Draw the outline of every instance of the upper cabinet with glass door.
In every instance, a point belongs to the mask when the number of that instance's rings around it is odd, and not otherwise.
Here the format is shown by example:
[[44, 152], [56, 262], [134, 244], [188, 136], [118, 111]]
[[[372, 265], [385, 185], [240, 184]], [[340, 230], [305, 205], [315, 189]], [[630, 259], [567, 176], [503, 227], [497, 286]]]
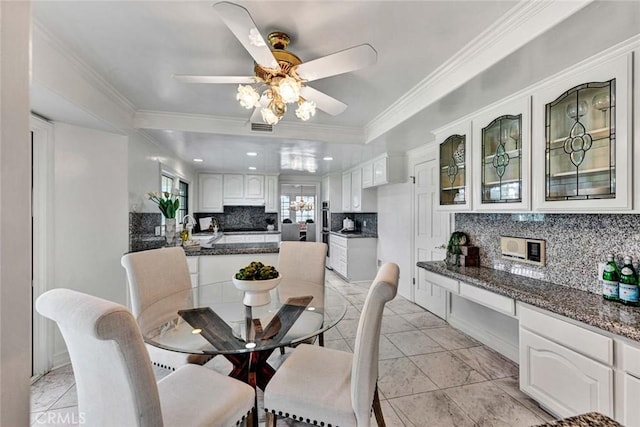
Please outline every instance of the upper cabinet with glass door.
[[534, 201], [536, 210], [570, 212], [607, 211], [612, 212], [632, 209], [632, 176], [631, 172], [632, 146], [629, 140], [630, 112], [630, 79], [631, 55], [625, 55], [606, 61], [600, 61], [594, 66], [586, 66], [569, 74], [533, 95], [533, 129]]
[[530, 149], [530, 97], [525, 97], [490, 107], [473, 118], [473, 139], [476, 143], [472, 183], [474, 194], [474, 210], [483, 211], [524, 211], [530, 209], [529, 153]]
[[448, 211], [465, 211], [471, 209], [471, 197], [470, 186], [471, 174], [471, 160], [470, 121], [463, 121], [434, 131], [438, 148], [439, 184], [439, 210]]

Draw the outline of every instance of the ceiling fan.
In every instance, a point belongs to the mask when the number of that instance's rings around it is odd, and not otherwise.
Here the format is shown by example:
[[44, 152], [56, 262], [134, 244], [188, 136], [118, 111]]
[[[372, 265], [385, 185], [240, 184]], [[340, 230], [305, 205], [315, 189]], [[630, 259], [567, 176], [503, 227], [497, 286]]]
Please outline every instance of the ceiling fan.
[[290, 42], [289, 36], [282, 32], [273, 32], [268, 35], [269, 48], [256, 26], [250, 14], [244, 7], [228, 2], [220, 2], [213, 5], [214, 9], [252, 57], [255, 61], [254, 76], [223, 76], [173, 75], [176, 80], [191, 83], [239, 84], [236, 98], [242, 106], [248, 109], [255, 108], [250, 121], [255, 123], [261, 120], [268, 125], [277, 124], [287, 111], [287, 104], [297, 104], [296, 116], [303, 121], [310, 119], [316, 113], [316, 107], [331, 115], [338, 115], [348, 108], [346, 104], [307, 85], [308, 82], [357, 70], [376, 63], [378, 53], [368, 44], [359, 45], [305, 63], [286, 48]]

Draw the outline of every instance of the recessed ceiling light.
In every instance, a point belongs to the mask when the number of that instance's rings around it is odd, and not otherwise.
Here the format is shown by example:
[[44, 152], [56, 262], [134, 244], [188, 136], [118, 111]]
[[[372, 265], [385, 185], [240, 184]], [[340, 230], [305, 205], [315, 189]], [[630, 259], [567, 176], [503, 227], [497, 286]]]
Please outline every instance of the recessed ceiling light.
[[196, 162], [203, 162], [203, 159], [199, 158], [194, 158], [193, 161]]
[[255, 170], [258, 168], [251, 166], [247, 168], [250, 170]]
[[328, 161], [334, 160], [333, 159], [333, 157], [327, 156], [328, 157], [324, 157], [323, 160]]
[[246, 155], [249, 156], [256, 156], [258, 155], [257, 152], [247, 152]]

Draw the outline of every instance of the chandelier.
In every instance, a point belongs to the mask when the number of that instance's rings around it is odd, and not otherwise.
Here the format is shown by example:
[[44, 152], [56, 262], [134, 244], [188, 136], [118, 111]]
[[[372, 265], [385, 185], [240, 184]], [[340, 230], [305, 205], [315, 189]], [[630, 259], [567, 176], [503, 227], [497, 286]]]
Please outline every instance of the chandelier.
[[[316, 114], [316, 104], [303, 98], [300, 94], [303, 84], [302, 79], [296, 74], [296, 67], [303, 62], [295, 55], [285, 49], [290, 42], [289, 36], [281, 32], [273, 32], [268, 35], [269, 41], [273, 47], [272, 53], [278, 62], [280, 69], [273, 69], [256, 64], [254, 68], [257, 82], [253, 85], [239, 85], [236, 98], [245, 109], [260, 108], [262, 118], [265, 123], [271, 125], [277, 124], [287, 111], [288, 104], [298, 104], [295, 113], [300, 120], [307, 121]], [[266, 106], [261, 103], [261, 97], [267, 102]]]
[[310, 211], [314, 209], [313, 203], [309, 202], [305, 202], [301, 197], [301, 199], [296, 201], [292, 201], [290, 204], [290, 210], [295, 211]]

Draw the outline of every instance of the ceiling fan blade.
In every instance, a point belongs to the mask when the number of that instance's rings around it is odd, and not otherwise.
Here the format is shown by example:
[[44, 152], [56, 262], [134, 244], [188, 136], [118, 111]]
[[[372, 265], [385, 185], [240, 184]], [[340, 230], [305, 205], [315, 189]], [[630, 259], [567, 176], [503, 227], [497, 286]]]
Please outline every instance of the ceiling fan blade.
[[304, 81], [312, 81], [357, 70], [373, 64], [377, 61], [377, 53], [373, 47], [368, 44], [363, 44], [358, 46], [353, 47], [301, 64], [297, 68], [297, 73]]
[[249, 13], [245, 8], [230, 2], [220, 2], [213, 5], [214, 10], [216, 11], [223, 21], [257, 63], [264, 67], [278, 69], [280, 68], [270, 49], [257, 28], [252, 18]]
[[177, 80], [182, 82], [189, 83], [223, 84], [251, 84], [256, 83], [256, 78], [252, 76], [210, 76], [188, 75], [178, 75], [174, 74], [172, 77]]
[[267, 96], [266, 95], [262, 95], [259, 102], [260, 102], [260, 106], [255, 108], [250, 119], [250, 123], [264, 123], [261, 112], [262, 108], [266, 108], [269, 104], [269, 100]]
[[333, 116], [341, 114], [347, 107], [347, 105], [334, 98], [308, 86], [303, 86], [300, 91], [300, 95], [307, 100], [315, 102], [317, 107], [322, 110]]

